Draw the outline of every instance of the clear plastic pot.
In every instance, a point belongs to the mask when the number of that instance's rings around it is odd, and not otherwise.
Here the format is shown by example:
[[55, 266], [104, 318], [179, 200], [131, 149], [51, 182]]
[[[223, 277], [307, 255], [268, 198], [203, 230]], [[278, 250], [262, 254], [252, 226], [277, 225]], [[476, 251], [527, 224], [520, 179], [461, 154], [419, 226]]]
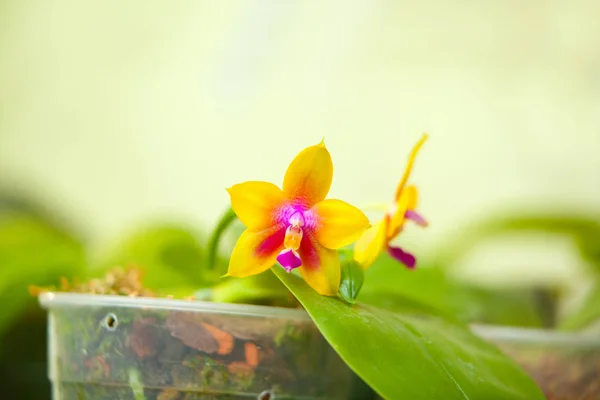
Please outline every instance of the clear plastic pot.
[[584, 400], [600, 399], [600, 336], [597, 332], [579, 333], [571, 333], [548, 330], [475, 325], [472, 328], [475, 333], [495, 344], [506, 354], [514, 359], [528, 372], [541, 388], [548, 400]]
[[105, 399], [166, 400], [270, 398], [321, 399], [370, 398], [370, 390], [343, 362], [321, 335], [303, 310], [258, 306], [164, 299], [58, 293], [40, 294], [40, 303], [49, 311], [49, 376], [52, 383], [54, 400]]

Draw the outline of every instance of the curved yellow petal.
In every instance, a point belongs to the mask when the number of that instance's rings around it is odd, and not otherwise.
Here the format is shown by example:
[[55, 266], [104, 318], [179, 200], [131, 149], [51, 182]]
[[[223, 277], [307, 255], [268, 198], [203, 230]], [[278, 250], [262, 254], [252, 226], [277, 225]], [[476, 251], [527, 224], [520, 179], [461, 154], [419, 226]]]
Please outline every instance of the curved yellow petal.
[[394, 199], [397, 203], [411, 172], [414, 163], [417, 155], [420, 149], [428, 137], [426, 133], [422, 137], [413, 148], [409, 156], [409, 159], [403, 175], [397, 187]]
[[331, 185], [333, 174], [333, 166], [330, 154], [326, 148], [323, 141], [320, 144], [308, 147], [299, 153], [290, 164], [287, 170], [284, 178], [283, 187], [284, 192], [290, 200], [297, 200], [303, 203], [303, 205], [309, 208], [326, 197]]
[[414, 210], [417, 208], [418, 200], [418, 188], [412, 185], [407, 187], [404, 189], [405, 195], [409, 197], [408, 198], [407, 207], [406, 205], [407, 210]]
[[283, 249], [283, 243], [285, 235], [285, 225], [281, 224], [270, 228], [259, 231], [255, 231], [245, 230], [239, 238], [233, 250], [229, 263], [228, 276], [241, 277], [246, 277], [260, 273], [272, 267], [276, 262], [276, 257]]
[[303, 239], [299, 251], [300, 257], [302, 261], [302, 265], [299, 269], [300, 273], [306, 282], [317, 292], [322, 295], [332, 296], [336, 296], [339, 288], [341, 271], [340, 270], [340, 263], [337, 251], [325, 248], [310, 234], [306, 234]]
[[343, 201], [334, 199], [328, 199], [318, 203], [310, 210], [315, 213], [317, 222], [314, 231], [314, 235], [318, 242], [325, 247], [331, 249], [337, 249], [348, 245], [356, 241], [361, 235], [370, 225], [369, 220], [361, 210]]
[[405, 189], [402, 193], [398, 201], [395, 206], [394, 214], [390, 217], [388, 229], [387, 233], [388, 241], [396, 237], [400, 232], [406, 218], [405, 217], [406, 212], [409, 208], [409, 204], [416, 204], [416, 190], [409, 190], [410, 188], [414, 189], [414, 185]]
[[232, 208], [240, 220], [248, 229], [255, 230], [261, 230], [274, 225], [274, 215], [275, 211], [285, 200], [285, 196], [280, 188], [270, 182], [250, 181], [239, 184], [233, 186], [227, 190], [230, 195]]
[[387, 216], [386, 218], [366, 230], [358, 240], [354, 247], [354, 260], [363, 266], [364, 269], [368, 268], [376, 259], [383, 250], [387, 243]]

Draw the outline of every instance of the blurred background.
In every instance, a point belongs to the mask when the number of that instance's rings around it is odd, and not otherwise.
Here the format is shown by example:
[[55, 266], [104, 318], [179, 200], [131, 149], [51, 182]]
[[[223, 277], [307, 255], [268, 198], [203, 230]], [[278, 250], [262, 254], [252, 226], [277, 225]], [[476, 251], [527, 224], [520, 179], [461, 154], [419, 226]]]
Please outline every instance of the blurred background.
[[[600, 242], [597, 225], [600, 208], [600, 2], [592, 0], [545, 2], [439, 0], [421, 2], [389, 1], [320, 2], [262, 1], [100, 2], [0, 2], [0, 296], [7, 309], [0, 318], [2, 374], [16, 388], [47, 393], [44, 315], [30, 298], [21, 298], [27, 284], [51, 284], [100, 258], [141, 227], [158, 222], [189, 228], [201, 243], [229, 203], [225, 187], [248, 179], [281, 182], [286, 166], [298, 151], [325, 138], [336, 168], [331, 195], [358, 205], [390, 201], [410, 150], [423, 131], [430, 134], [411, 178], [421, 191], [420, 211], [432, 222], [427, 230], [409, 229], [401, 240], [427, 264], [443, 259], [452, 265], [452, 277], [484, 287], [529, 285], [560, 286], [566, 298], [561, 310], [580, 305], [596, 283], [595, 255]], [[498, 223], [511, 233], [476, 243], [453, 245], [474, 226], [483, 230], [488, 220], [517, 218], [519, 222]], [[27, 353], [7, 344], [31, 334]], [[41, 377], [36, 386], [26, 379], [34, 373]], [[456, 247], [470, 251], [454, 255]]]

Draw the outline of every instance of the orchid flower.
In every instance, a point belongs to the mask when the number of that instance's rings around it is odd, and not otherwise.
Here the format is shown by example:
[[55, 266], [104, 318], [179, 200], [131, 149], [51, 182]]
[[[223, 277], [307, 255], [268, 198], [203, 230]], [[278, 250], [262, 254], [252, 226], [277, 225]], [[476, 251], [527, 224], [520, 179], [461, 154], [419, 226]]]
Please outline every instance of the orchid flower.
[[395, 193], [394, 200], [383, 219], [365, 231], [354, 247], [354, 259], [366, 269], [371, 265], [383, 250], [387, 250], [388, 254], [409, 268], [414, 268], [416, 264], [415, 256], [403, 250], [390, 244], [401, 232], [406, 220], [411, 220], [421, 226], [427, 226], [427, 222], [416, 210], [418, 195], [417, 188], [413, 186], [406, 186], [411, 171], [416, 157], [419, 150], [428, 137], [424, 135], [414, 147], [409, 157], [409, 161]]
[[289, 272], [297, 268], [304, 279], [314, 290], [323, 295], [335, 296], [340, 284], [340, 262], [336, 250], [354, 243], [370, 225], [367, 217], [357, 208], [341, 200], [325, 199], [332, 183], [333, 165], [330, 155], [323, 142], [302, 150], [290, 164], [285, 175], [282, 189], [271, 183], [258, 181], [251, 181], [238, 184], [228, 189], [233, 210], [247, 229], [240, 236], [231, 255], [227, 276], [244, 277], [258, 274], [270, 268], [277, 262]]

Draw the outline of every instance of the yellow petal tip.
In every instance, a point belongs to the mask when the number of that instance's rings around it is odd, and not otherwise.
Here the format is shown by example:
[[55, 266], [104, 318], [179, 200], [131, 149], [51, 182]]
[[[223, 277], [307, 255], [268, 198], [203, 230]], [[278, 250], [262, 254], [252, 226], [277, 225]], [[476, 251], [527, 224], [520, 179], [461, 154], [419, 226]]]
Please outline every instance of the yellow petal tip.
[[326, 147], [325, 145], [325, 141], [324, 136], [321, 141], [318, 145], [322, 147]]
[[428, 133], [423, 133], [421, 138], [415, 145], [409, 155], [408, 163], [407, 164], [403, 175], [397, 187], [396, 192], [394, 197], [397, 202], [401, 193], [408, 179], [414, 164], [417, 155], [420, 149], [428, 137]]

